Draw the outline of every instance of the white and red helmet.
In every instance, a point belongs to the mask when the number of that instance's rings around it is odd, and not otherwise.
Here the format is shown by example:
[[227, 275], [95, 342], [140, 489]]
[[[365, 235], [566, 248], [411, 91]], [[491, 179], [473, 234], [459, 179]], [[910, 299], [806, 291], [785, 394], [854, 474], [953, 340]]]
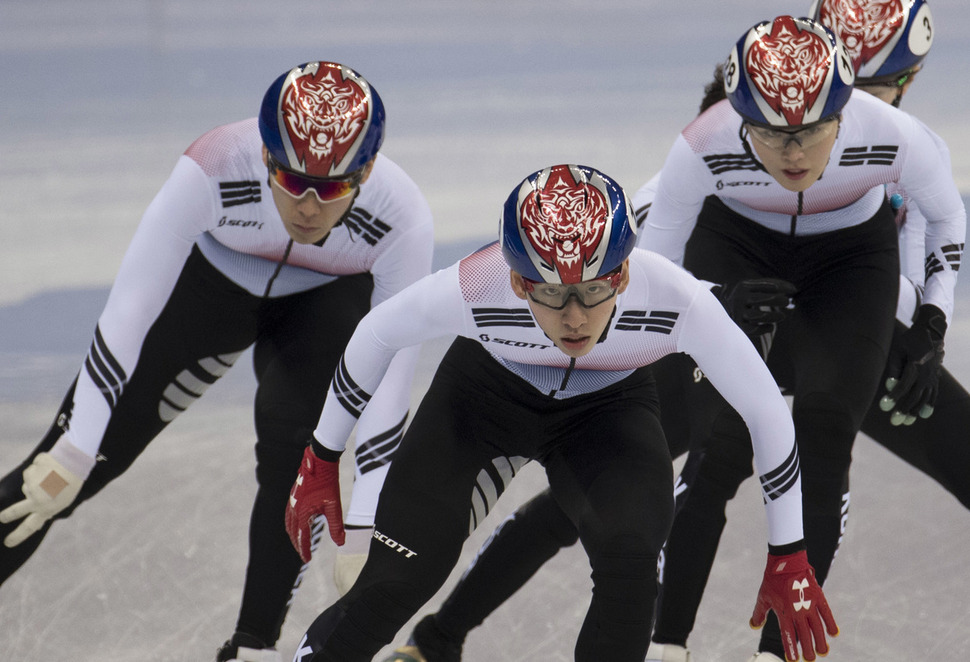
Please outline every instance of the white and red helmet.
[[279, 76], [265, 93], [258, 120], [259, 129], [263, 141], [275, 161], [284, 168], [311, 177], [337, 177], [358, 171], [377, 154], [383, 141], [385, 113], [381, 97], [360, 74], [341, 64], [320, 61], [302, 64]]
[[851, 95], [855, 75], [847, 51], [836, 35], [822, 24], [812, 19], [780, 16], [771, 21], [761, 22], [749, 29], [732, 50], [723, 68], [725, 93], [734, 109], [750, 124], [768, 127], [802, 127], [826, 120], [839, 114]]
[[869, 84], [893, 81], [919, 67], [931, 48], [934, 35], [933, 17], [925, 0], [815, 0], [811, 12], [813, 17], [837, 34], [848, 51], [856, 76], [856, 84]]
[[563, 164], [545, 168], [530, 175], [515, 188], [506, 200], [501, 218], [500, 241], [504, 257], [512, 269], [531, 281], [561, 284], [573, 284], [605, 276], [623, 264], [636, 245], [636, 224], [630, 201], [621, 187], [610, 177], [588, 166]]

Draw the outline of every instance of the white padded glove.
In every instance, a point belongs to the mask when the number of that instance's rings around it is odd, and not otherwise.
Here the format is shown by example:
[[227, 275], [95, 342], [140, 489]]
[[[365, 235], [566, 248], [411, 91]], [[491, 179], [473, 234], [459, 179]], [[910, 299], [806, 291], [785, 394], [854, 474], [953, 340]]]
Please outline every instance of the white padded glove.
[[334, 569], [333, 576], [335, 585], [341, 597], [345, 595], [356, 581], [367, 559], [370, 541], [373, 536], [373, 528], [357, 529], [345, 529], [346, 540], [344, 545], [337, 548], [334, 563]]
[[25, 499], [12, 505], [0, 512], [0, 522], [9, 523], [24, 518], [22, 522], [4, 540], [4, 545], [13, 548], [41, 529], [46, 522], [71, 504], [77, 496], [95, 461], [62, 438], [49, 453], [40, 453], [24, 471], [22, 489]]

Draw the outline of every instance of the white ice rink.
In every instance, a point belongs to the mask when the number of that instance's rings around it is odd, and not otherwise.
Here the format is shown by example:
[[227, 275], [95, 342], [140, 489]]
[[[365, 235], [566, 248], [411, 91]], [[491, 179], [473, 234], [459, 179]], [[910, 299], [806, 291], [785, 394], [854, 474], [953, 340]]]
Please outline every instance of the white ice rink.
[[[287, 68], [310, 59], [339, 60], [357, 69], [380, 91], [389, 112], [385, 151], [421, 185], [435, 214], [439, 267], [494, 237], [501, 201], [521, 178], [546, 164], [575, 162], [596, 166], [633, 191], [658, 170], [675, 135], [695, 114], [703, 86], [738, 37], [757, 20], [806, 12], [810, 3], [773, 0], [604, 0], [586, 3], [573, 0], [364, 0], [352, 3], [236, 0], [0, 0], [0, 474], [16, 464], [40, 439], [87, 349], [95, 321], [139, 217], [186, 146], [211, 127], [255, 115], [266, 86]], [[246, 534], [254, 482], [251, 370], [243, 360], [204, 399], [167, 429], [127, 474], [53, 530], [33, 559], [0, 590], [0, 661], [209, 662], [235, 624], [246, 556]], [[825, 590], [842, 630], [828, 659], [834, 662], [954, 660], [969, 658], [970, 520], [955, 498], [863, 437], [855, 447], [850, 525]], [[566, 550], [468, 638], [466, 661], [571, 661], [573, 642], [589, 598], [589, 570], [580, 548]], [[746, 626], [764, 564], [764, 516], [757, 488], [750, 480], [729, 509], [730, 522], [691, 644], [697, 662], [745, 662], [758, 639]], [[933, 50], [903, 106], [939, 133], [950, 145], [955, 177], [966, 201], [970, 190], [970, 40], [970, 9], [965, 0], [930, 0], [938, 28]], [[337, 596], [328, 575], [332, 547], [319, 552], [278, 643], [288, 661], [305, 627]], [[962, 282], [945, 363], [965, 384], [970, 378], [970, 284]], [[458, 572], [502, 517], [544, 485], [535, 466], [518, 479], [490, 518], [469, 541]], [[413, 396], [418, 402], [444, 344], [427, 346]]]

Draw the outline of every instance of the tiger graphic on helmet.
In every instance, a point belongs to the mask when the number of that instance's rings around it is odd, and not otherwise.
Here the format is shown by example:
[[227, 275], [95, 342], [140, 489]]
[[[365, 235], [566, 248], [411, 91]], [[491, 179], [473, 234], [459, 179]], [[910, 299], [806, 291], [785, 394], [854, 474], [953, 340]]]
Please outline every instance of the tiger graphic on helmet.
[[765, 100], [774, 111], [785, 116], [790, 125], [800, 125], [806, 112], [814, 106], [825, 81], [828, 70], [825, 56], [829, 47], [817, 34], [799, 29], [792, 20], [774, 21], [770, 33], [754, 43], [748, 51], [745, 66], [752, 81]]
[[358, 170], [377, 154], [383, 139], [384, 111], [381, 99], [365, 79], [349, 67], [331, 62], [311, 62], [294, 68], [277, 79], [265, 96], [259, 119], [260, 130], [265, 144], [275, 159], [285, 168], [314, 177], [330, 177], [344, 175]]
[[530, 243], [539, 255], [543, 263], [558, 271], [563, 282], [583, 281], [582, 274], [586, 267], [596, 261], [598, 249], [602, 241], [606, 225], [596, 222], [606, 214], [608, 207], [605, 193], [583, 177], [577, 178], [575, 173], [565, 168], [558, 168], [547, 172], [537, 186], [534, 194], [525, 196], [521, 206], [522, 228], [529, 236]]
[[839, 113], [851, 94], [854, 75], [847, 51], [836, 35], [819, 22], [808, 18], [796, 18], [786, 15], [754, 25], [736, 44], [724, 66], [724, 90], [732, 106], [749, 123], [762, 126], [802, 127], [822, 121]]
[[505, 204], [501, 231], [503, 251], [511, 267], [528, 279], [551, 283], [572, 284], [600, 277], [618, 267], [629, 254], [636, 242], [636, 229], [630, 204], [624, 192], [612, 179], [592, 168], [576, 165], [564, 164], [549, 167], [532, 174], [513, 191]]
[[832, 0], [821, 3], [818, 19], [836, 32], [845, 45], [855, 70], [868, 61], [885, 46], [903, 24], [902, 0], [882, 0], [874, 2], [861, 2], [857, 0]]
[[935, 31], [932, 14], [926, 0], [815, 0], [812, 11], [814, 18], [838, 35], [848, 51], [859, 84], [888, 82], [919, 67], [931, 48]]

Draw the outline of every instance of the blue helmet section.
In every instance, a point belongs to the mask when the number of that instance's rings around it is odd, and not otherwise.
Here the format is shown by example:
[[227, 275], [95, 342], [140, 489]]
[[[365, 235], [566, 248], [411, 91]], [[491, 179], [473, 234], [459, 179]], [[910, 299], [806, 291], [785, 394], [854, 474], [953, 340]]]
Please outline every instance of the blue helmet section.
[[258, 119], [259, 130], [263, 141], [273, 158], [287, 169], [314, 177], [329, 177], [345, 175], [360, 169], [378, 153], [384, 138], [385, 112], [381, 98], [365, 79], [352, 69], [333, 62], [309, 62], [294, 68], [278, 77], [264, 95]]
[[723, 66], [725, 93], [733, 108], [749, 123], [769, 127], [802, 127], [826, 120], [840, 113], [851, 95], [854, 79], [851, 63], [844, 46], [834, 33], [813, 19], [780, 16], [771, 21], [764, 21], [752, 27], [738, 41]]
[[856, 73], [856, 84], [876, 83], [893, 80], [921, 65], [932, 45], [935, 29], [929, 5], [922, 0], [815, 0], [811, 12], [812, 16], [835, 32], [845, 45]]
[[531, 174], [514, 189], [504, 204], [500, 224], [500, 241], [504, 257], [512, 269], [532, 281], [569, 284], [589, 280], [606, 275], [621, 265], [636, 245], [636, 223], [630, 202], [622, 188], [611, 178], [596, 169], [587, 166], [564, 164], [549, 167]]

